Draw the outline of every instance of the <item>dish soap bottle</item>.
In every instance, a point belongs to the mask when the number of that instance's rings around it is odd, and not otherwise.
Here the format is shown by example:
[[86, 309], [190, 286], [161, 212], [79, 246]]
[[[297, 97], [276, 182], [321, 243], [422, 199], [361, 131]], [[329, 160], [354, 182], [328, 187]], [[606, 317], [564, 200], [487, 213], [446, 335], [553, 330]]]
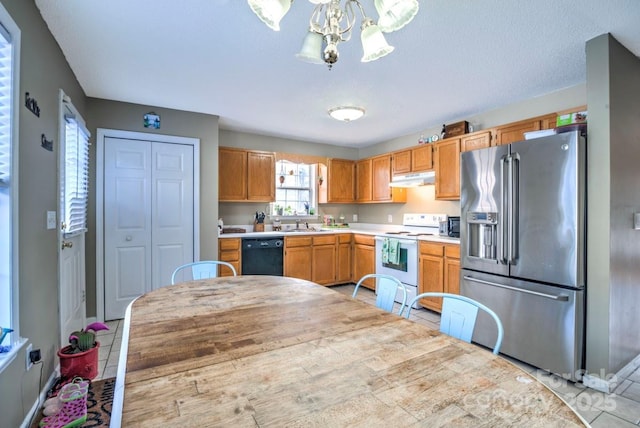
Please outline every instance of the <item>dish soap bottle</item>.
[[223, 231], [223, 222], [222, 218], [219, 218], [218, 221], [218, 234], [219, 236], [222, 235]]

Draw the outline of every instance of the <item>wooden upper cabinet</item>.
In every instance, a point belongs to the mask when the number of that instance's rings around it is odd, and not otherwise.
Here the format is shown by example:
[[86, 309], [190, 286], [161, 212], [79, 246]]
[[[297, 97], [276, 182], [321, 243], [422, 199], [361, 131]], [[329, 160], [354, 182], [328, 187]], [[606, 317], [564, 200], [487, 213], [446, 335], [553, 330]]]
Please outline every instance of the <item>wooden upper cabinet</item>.
[[389, 187], [391, 176], [391, 157], [389, 154], [372, 158], [372, 197], [373, 201], [388, 201], [392, 199], [392, 188]]
[[545, 115], [540, 118], [540, 129], [543, 130], [548, 129], [552, 129], [556, 128], [558, 114], [554, 113], [554, 114]]
[[491, 139], [491, 130], [477, 132], [476, 133], [465, 135], [461, 137], [460, 150], [462, 152], [484, 148], [490, 147]]
[[271, 152], [267, 152], [247, 151], [247, 199], [253, 201], [275, 201], [275, 154]]
[[355, 200], [355, 162], [351, 160], [339, 159], [329, 159], [327, 170], [327, 203], [353, 203]]
[[356, 164], [357, 172], [357, 202], [362, 203], [401, 203], [406, 202], [406, 189], [402, 188], [390, 188], [389, 184], [391, 180], [392, 160], [392, 154], [389, 153], [377, 156], [361, 160]]
[[219, 201], [251, 201], [270, 202], [275, 200], [275, 153], [271, 152], [253, 151], [232, 148], [220, 147], [219, 152]]
[[435, 183], [435, 198], [443, 200], [460, 200], [460, 138], [454, 139], [445, 139], [435, 144], [434, 153], [434, 160], [436, 176]]
[[425, 144], [411, 150], [412, 160], [412, 172], [419, 172], [431, 170], [433, 169], [433, 144]]
[[541, 124], [539, 118], [534, 118], [512, 123], [507, 125], [496, 127], [496, 137], [495, 144], [498, 145], [511, 144], [509, 143], [520, 141], [525, 139], [524, 134], [526, 132], [536, 131], [541, 129]]
[[392, 175], [401, 175], [409, 173], [412, 171], [412, 150], [408, 149], [392, 153]]
[[356, 163], [356, 202], [370, 202], [372, 199], [372, 159], [364, 159]]
[[399, 151], [392, 153], [392, 163], [391, 165], [392, 175], [403, 175], [411, 173], [432, 170], [433, 166], [432, 144], [424, 144], [417, 147]]
[[219, 201], [242, 201], [247, 200], [247, 151], [228, 148], [219, 148]]

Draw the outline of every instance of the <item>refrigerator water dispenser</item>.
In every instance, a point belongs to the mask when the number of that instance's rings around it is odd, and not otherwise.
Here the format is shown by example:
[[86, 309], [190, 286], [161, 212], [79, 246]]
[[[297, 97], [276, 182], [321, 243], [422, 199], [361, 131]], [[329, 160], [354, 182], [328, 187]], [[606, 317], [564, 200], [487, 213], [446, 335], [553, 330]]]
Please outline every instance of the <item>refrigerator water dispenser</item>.
[[497, 213], [493, 212], [467, 212], [468, 247], [468, 256], [496, 261], [498, 261], [498, 236], [497, 232], [498, 228]]

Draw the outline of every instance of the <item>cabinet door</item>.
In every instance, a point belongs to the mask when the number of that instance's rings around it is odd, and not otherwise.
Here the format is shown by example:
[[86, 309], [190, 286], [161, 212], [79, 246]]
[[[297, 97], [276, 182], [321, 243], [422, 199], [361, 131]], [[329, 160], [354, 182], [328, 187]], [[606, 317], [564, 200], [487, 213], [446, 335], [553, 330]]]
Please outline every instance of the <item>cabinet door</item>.
[[355, 199], [355, 189], [354, 185], [355, 177], [355, 162], [350, 160], [338, 159], [329, 159], [328, 164], [328, 203], [352, 203]]
[[[418, 293], [431, 292], [443, 292], [444, 288], [444, 280], [443, 276], [444, 270], [444, 258], [430, 255], [419, 255], [419, 270]], [[442, 307], [442, 298], [424, 298], [419, 301], [420, 305], [429, 309], [440, 312]]]
[[349, 239], [347, 242], [343, 242], [341, 238], [338, 245], [337, 258], [336, 264], [337, 270], [337, 283], [347, 283], [351, 281], [352, 255], [352, 247], [351, 249], [350, 235], [346, 235]]
[[253, 201], [271, 202], [275, 200], [275, 154], [271, 152], [248, 151], [247, 154], [247, 199]]
[[[219, 254], [218, 258], [219, 260], [228, 262], [233, 265], [237, 273], [241, 274], [241, 238], [219, 238]], [[227, 266], [219, 266], [219, 276], [233, 276], [232, 272]]]
[[311, 246], [301, 246], [299, 247], [288, 248], [285, 250], [284, 265], [284, 275], [286, 276], [298, 278], [306, 280], [312, 280], [312, 250]]
[[372, 171], [371, 166], [372, 164], [371, 159], [366, 159], [361, 161], [357, 162], [356, 167], [356, 198], [357, 202], [370, 202], [372, 199]]
[[451, 258], [445, 258], [444, 275], [444, 292], [455, 294], [460, 294], [460, 260]]
[[435, 169], [436, 173], [435, 186], [435, 195], [436, 199], [449, 200], [459, 200], [460, 196], [460, 139], [448, 139], [436, 144], [435, 149]]
[[[364, 275], [375, 273], [375, 247], [361, 244], [354, 244], [353, 282], [357, 283]], [[370, 278], [361, 285], [372, 290], [375, 290], [375, 281]]]
[[490, 147], [491, 139], [491, 131], [485, 131], [480, 133], [475, 133], [472, 135], [466, 136], [461, 138], [461, 152], [463, 152], [483, 148]]
[[322, 285], [331, 284], [335, 283], [336, 279], [336, 245], [320, 245], [318, 246], [313, 246], [312, 251], [312, 281]]
[[219, 201], [241, 201], [247, 199], [247, 183], [246, 179], [247, 173], [247, 152], [243, 150], [220, 148], [219, 151]]
[[531, 119], [528, 120], [517, 122], [496, 128], [496, 145], [503, 145], [518, 141], [524, 140], [524, 133], [534, 131], [540, 130], [540, 119]]
[[418, 172], [427, 171], [433, 169], [433, 144], [425, 144], [420, 147], [411, 150], [412, 158], [412, 172]]
[[382, 155], [384, 156], [379, 156], [372, 159], [372, 176], [373, 180], [372, 187], [372, 200], [378, 202], [391, 200], [391, 188], [389, 187], [391, 172], [391, 159], [389, 155]]
[[392, 154], [392, 175], [400, 175], [410, 173], [412, 170], [412, 150], [403, 150]]
[[552, 129], [556, 128], [558, 114], [554, 113], [552, 114], [546, 115], [541, 117], [540, 122], [540, 129], [543, 130], [548, 129]]

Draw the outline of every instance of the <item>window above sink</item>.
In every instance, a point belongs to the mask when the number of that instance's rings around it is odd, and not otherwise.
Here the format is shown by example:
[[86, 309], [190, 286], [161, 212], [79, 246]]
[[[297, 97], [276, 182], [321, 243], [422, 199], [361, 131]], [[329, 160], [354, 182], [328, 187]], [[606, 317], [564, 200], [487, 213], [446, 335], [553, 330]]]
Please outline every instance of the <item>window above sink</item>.
[[283, 159], [279, 159], [276, 165], [276, 200], [271, 205], [270, 211], [272, 216], [295, 219], [315, 218], [317, 214], [317, 182], [319, 181], [317, 164], [297, 163]]

